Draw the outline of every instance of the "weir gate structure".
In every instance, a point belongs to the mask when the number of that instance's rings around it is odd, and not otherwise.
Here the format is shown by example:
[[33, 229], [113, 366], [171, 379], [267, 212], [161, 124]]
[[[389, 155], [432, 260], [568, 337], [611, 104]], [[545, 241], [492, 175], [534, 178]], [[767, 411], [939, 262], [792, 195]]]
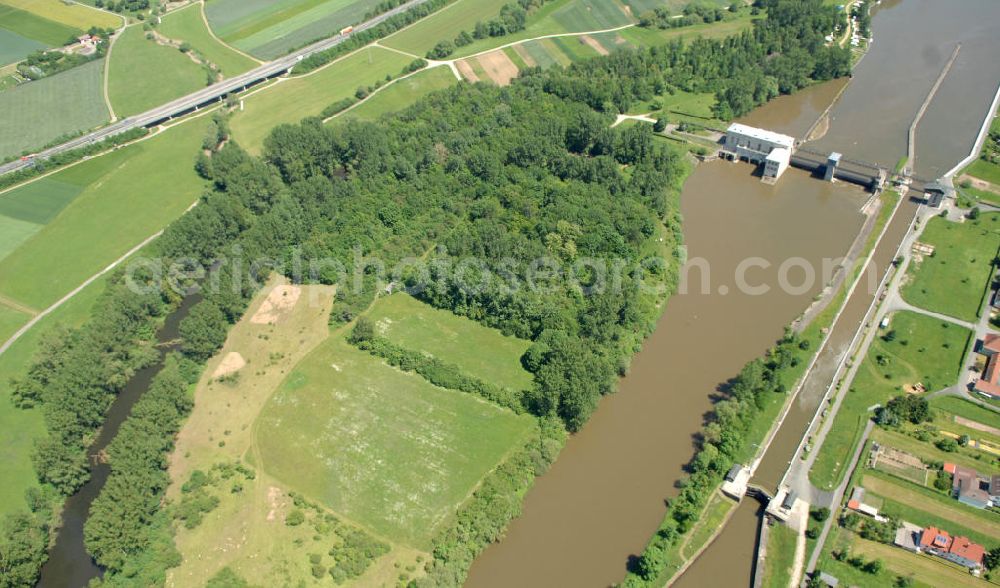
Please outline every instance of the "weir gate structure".
[[837, 152], [825, 153], [806, 147], [790, 136], [733, 122], [725, 132], [721, 132], [719, 157], [733, 161], [743, 161], [762, 166], [761, 173], [763, 182], [775, 183], [789, 166], [805, 170], [827, 181], [839, 180], [856, 184], [876, 193], [883, 188], [888, 177], [888, 170], [878, 165], [848, 158]]

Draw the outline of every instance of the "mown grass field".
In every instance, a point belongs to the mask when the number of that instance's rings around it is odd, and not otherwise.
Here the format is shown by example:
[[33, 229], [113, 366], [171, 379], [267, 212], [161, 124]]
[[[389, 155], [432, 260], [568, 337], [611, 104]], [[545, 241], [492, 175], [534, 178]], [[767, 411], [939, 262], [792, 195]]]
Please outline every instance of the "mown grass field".
[[384, 80], [387, 74], [398, 75], [411, 59], [403, 55], [378, 47], [368, 47], [307, 76], [293, 78], [276, 84], [246, 98], [244, 111], [236, 113], [231, 123], [234, 138], [245, 148], [254, 153], [259, 152], [265, 138], [275, 126], [284, 123], [296, 123], [309, 116], [318, 116], [327, 106], [354, 94], [358, 87]]
[[158, 45], [155, 41], [147, 40], [141, 27], [128, 27], [113, 46], [109, 60], [109, 84], [108, 93], [114, 111], [120, 118], [140, 113], [205, 87], [209, 79], [206, 70], [175, 48]]
[[963, 223], [956, 223], [937, 217], [930, 220], [918, 240], [935, 247], [934, 254], [919, 261], [911, 260], [907, 275], [908, 281], [901, 289], [901, 294], [906, 301], [916, 306], [972, 322], [976, 321], [992, 272], [992, 265], [1000, 243], [1000, 213], [984, 213], [976, 220], [967, 220]]
[[7, 64], [19, 61], [34, 51], [38, 50], [45, 49], [48, 45], [17, 34], [0, 26], [0, 64]]
[[82, 33], [81, 29], [48, 19], [36, 13], [19, 9], [4, 3], [0, 3], [0, 27], [7, 30], [49, 46], [61, 46], [74, 37]]
[[[422, 56], [441, 40], [452, 40], [463, 30], [472, 30], [477, 21], [490, 19], [499, 14], [500, 9], [509, 0], [457, 0], [434, 14], [401, 31], [387, 37], [379, 42], [383, 45]], [[516, 40], [516, 36], [497, 38], [497, 44]]]
[[503, 335], [500, 331], [486, 327], [445, 310], [437, 309], [402, 292], [380, 299], [369, 313], [369, 318], [375, 322], [379, 332], [399, 345], [426, 353], [447, 362], [456, 364], [465, 372], [478, 378], [516, 390], [527, 390], [532, 384], [534, 377], [521, 366], [520, 359], [532, 342]]
[[360, 120], [372, 121], [387, 113], [394, 112], [404, 109], [418, 99], [435, 91], [450, 87], [459, 82], [448, 67], [437, 67], [416, 74], [404, 80], [399, 81], [381, 91], [342, 116], [344, 120], [352, 118]]
[[0, 136], [0, 159], [38, 149], [65, 134], [88, 130], [107, 122], [109, 115], [103, 95], [103, 74], [104, 60], [95, 60], [56, 75], [20, 85], [0, 93], [0, 125], [5, 130]]
[[952, 396], [943, 396], [934, 398], [930, 402], [932, 407], [946, 412], [955, 415], [976, 421], [985, 425], [1000, 429], [1000, 413], [984, 408], [970, 401]]
[[169, 13], [162, 21], [158, 28], [159, 32], [170, 38], [189, 42], [204, 58], [218, 66], [225, 77], [232, 77], [254, 68], [258, 63], [216, 40], [209, 32], [202, 17], [200, 4], [195, 4], [178, 11]]
[[351, 346], [341, 337], [332, 337], [297, 365], [265, 407], [256, 425], [263, 468], [287, 486], [323, 503], [346, 518], [395, 541], [426, 550], [431, 539], [480, 480], [510, 452], [521, 444], [535, 425], [531, 416], [519, 416], [467, 394], [435, 387], [416, 375], [402, 372]]
[[768, 588], [786, 588], [791, 580], [792, 568], [794, 564], [794, 559], [798, 534], [786, 524], [774, 524], [768, 531], [767, 556], [765, 562], [763, 577], [763, 587]]
[[[194, 173], [193, 163], [205, 131], [204, 119], [196, 119], [177, 126], [158, 136], [84, 162], [1, 195], [0, 202], [20, 206], [22, 217], [48, 223], [0, 262], [0, 294], [33, 308], [45, 308], [111, 262], [177, 217], [198, 198], [206, 183]], [[31, 195], [44, 195], [36, 201]]]
[[5, 341], [30, 319], [30, 315], [15, 309], [4, 306], [0, 301], [0, 342]]
[[359, 23], [368, 12], [378, 4], [378, 0], [281, 0], [277, 2], [256, 0], [213, 0], [206, 5], [206, 15], [214, 31], [227, 42], [262, 59], [273, 59], [315, 40], [333, 35], [346, 26]]
[[[973, 334], [967, 329], [926, 316], [910, 312], [897, 312], [892, 315], [888, 329], [882, 329], [873, 341], [846, 394], [810, 474], [811, 481], [822, 489], [832, 488], [843, 476], [843, 471], [859, 440], [866, 422], [872, 415], [868, 410], [871, 406], [883, 404], [894, 396], [904, 393], [903, 386], [922, 383], [930, 392], [953, 385], [957, 382], [966, 349]], [[890, 342], [883, 338], [890, 331], [895, 331], [895, 339]]]
[[974, 163], [970, 164], [963, 172], [989, 182], [1000, 185], [1000, 166], [978, 158]]

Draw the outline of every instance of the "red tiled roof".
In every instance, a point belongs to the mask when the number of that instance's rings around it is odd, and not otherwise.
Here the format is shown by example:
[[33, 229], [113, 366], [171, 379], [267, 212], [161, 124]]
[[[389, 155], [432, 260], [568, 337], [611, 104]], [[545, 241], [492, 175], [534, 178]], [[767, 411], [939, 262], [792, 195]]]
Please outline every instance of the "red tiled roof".
[[984, 337], [983, 344], [983, 349], [990, 351], [994, 353], [1000, 353], [1000, 335], [992, 334], [988, 334]]
[[939, 549], [947, 549], [951, 542], [951, 537], [947, 532], [940, 530], [935, 527], [927, 527], [922, 532], [920, 540], [921, 547], [933, 547]]
[[860, 504], [857, 500], [852, 500], [848, 501], [847, 507], [852, 510], [856, 510], [859, 508]]
[[947, 462], [943, 464], [943, 470], [947, 473], [954, 474], [956, 470], [956, 464], [948, 462]]
[[966, 537], [962, 536], [956, 536], [952, 542], [948, 552], [976, 563], [981, 564], [984, 556], [985, 550], [983, 546], [972, 542]]
[[[976, 381], [975, 388], [980, 391], [990, 395], [1000, 397], [1000, 360], [997, 355], [991, 355], [988, 359], [982, 378]], [[992, 337], [997, 337], [990, 334], [987, 338]]]

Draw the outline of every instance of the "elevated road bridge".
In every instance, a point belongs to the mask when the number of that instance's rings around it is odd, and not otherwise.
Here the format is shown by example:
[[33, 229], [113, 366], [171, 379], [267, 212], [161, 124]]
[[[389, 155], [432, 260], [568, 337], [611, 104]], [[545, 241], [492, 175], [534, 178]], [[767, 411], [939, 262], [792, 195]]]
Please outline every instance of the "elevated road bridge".
[[344, 43], [352, 35], [377, 26], [388, 19], [426, 2], [428, 0], [411, 0], [354, 27], [350, 32], [341, 33], [307, 46], [286, 56], [264, 64], [243, 74], [224, 80], [145, 112], [124, 119], [56, 146], [44, 150], [31, 156], [0, 165], [0, 175], [26, 168], [55, 155], [92, 144], [136, 128], [152, 127], [172, 118], [184, 115], [223, 99], [228, 95], [240, 92], [269, 79], [286, 74], [301, 60]]

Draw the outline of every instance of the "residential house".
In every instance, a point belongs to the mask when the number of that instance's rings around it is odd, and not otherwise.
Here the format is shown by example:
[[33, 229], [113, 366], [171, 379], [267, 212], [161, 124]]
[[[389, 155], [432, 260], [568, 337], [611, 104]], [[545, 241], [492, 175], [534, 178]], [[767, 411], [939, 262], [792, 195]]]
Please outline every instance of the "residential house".
[[994, 475], [990, 477], [986, 477], [974, 469], [946, 462], [943, 467], [944, 471], [953, 475], [952, 495], [961, 502], [973, 507], [982, 509], [1000, 504], [1000, 475]]
[[983, 546], [972, 542], [967, 537], [959, 536], [953, 538], [947, 532], [934, 527], [928, 527], [923, 530], [920, 539], [920, 550], [953, 562], [968, 568], [974, 573], [978, 574], [982, 567], [985, 550]]
[[979, 346], [979, 352], [987, 357], [986, 365], [982, 375], [974, 384], [975, 390], [986, 397], [996, 398], [1000, 398], [1000, 356], [1000, 335], [991, 334], [987, 334], [981, 342]]

